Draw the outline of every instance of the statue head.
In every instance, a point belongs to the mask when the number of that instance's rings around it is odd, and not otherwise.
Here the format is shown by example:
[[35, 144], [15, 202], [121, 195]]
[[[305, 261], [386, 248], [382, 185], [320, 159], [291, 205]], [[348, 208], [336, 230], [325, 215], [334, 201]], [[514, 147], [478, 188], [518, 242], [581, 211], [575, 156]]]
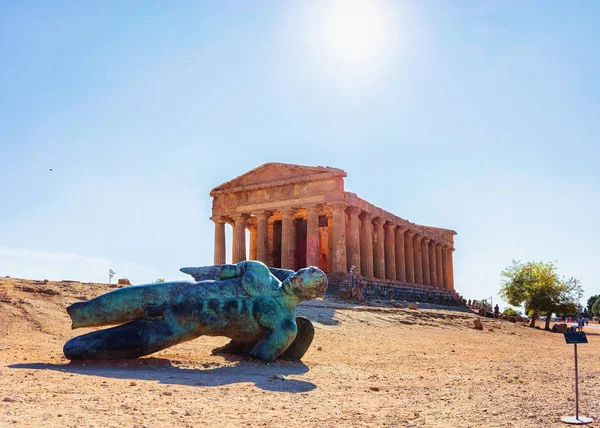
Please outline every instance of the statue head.
[[322, 296], [326, 290], [328, 285], [327, 277], [323, 271], [316, 267], [313, 266], [301, 269], [297, 272], [291, 275], [283, 281], [282, 286], [285, 293], [296, 297], [300, 301], [309, 300]]

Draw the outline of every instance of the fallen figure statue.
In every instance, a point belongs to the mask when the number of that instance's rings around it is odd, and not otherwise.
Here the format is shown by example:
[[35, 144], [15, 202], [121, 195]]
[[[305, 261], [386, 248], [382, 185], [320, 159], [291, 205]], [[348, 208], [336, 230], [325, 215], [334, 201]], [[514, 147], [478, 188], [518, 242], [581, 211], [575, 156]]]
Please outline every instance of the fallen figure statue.
[[[220, 279], [191, 282], [179, 281], [125, 287], [102, 295], [88, 301], [75, 303], [66, 309], [72, 320], [72, 328], [103, 326], [122, 324], [108, 329], [93, 332], [72, 338], [64, 344], [63, 352], [68, 359], [128, 359], [140, 357], [201, 336], [225, 336], [233, 339], [230, 343], [213, 351], [254, 357], [268, 363], [279, 357], [294, 360], [300, 360], [310, 345], [314, 336], [314, 329], [308, 318], [296, 317], [295, 310], [299, 302], [320, 297], [327, 290], [327, 276], [319, 269], [312, 266], [282, 275], [280, 269], [277, 276], [286, 278], [281, 281], [264, 264], [254, 261], [246, 261], [233, 265], [220, 265]], [[190, 269], [216, 269], [210, 267]]]

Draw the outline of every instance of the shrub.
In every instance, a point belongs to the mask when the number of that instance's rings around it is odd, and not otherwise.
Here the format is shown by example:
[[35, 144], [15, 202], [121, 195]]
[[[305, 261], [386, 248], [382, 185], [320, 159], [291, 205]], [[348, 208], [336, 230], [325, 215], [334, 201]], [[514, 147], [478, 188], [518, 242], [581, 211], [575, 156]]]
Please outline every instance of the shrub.
[[521, 312], [516, 310], [512, 308], [507, 308], [503, 310], [503, 315], [508, 316], [521, 316]]

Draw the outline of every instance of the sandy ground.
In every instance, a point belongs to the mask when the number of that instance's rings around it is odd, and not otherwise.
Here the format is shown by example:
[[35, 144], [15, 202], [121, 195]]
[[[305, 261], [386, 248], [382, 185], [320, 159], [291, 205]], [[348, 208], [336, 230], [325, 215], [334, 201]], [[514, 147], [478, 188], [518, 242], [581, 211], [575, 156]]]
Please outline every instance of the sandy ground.
[[[441, 310], [411, 310], [380, 305], [361, 306], [320, 299], [298, 310], [316, 323], [316, 338], [302, 363], [278, 362], [270, 365], [211, 355], [209, 350], [228, 341], [224, 338], [200, 338], [139, 360], [81, 364], [70, 364], [62, 355], [62, 346], [68, 338], [91, 330], [71, 331], [65, 307], [75, 301], [90, 298], [109, 290], [108, 285], [59, 282], [44, 283], [0, 278], [0, 426], [134, 427], [261, 426], [324, 426], [507, 427], [561, 427], [560, 416], [575, 414], [573, 346], [565, 344], [563, 336], [501, 321], [483, 319], [484, 332], [472, 329], [475, 314]], [[600, 330], [587, 329], [589, 344], [579, 346], [580, 389], [580, 414], [600, 419]]]

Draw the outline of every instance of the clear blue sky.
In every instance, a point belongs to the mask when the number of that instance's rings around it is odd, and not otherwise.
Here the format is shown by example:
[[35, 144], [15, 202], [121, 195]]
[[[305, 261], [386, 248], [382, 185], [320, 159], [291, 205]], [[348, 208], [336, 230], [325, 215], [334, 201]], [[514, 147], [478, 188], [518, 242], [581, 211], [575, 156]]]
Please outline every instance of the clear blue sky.
[[1, 2], [0, 11], [0, 276], [106, 281], [109, 267], [136, 283], [181, 278], [180, 266], [211, 264], [213, 248], [210, 189], [267, 161], [336, 166], [347, 171], [346, 189], [412, 222], [456, 229], [455, 286], [467, 298], [497, 297], [501, 270], [514, 259], [557, 261], [561, 273], [582, 279], [587, 296], [600, 293], [600, 235], [597, 222], [600, 209], [600, 54], [600, 3], [545, 1], [449, 1], [375, 2], [345, 7], [327, 2], [132, 1], [72, 2]]

